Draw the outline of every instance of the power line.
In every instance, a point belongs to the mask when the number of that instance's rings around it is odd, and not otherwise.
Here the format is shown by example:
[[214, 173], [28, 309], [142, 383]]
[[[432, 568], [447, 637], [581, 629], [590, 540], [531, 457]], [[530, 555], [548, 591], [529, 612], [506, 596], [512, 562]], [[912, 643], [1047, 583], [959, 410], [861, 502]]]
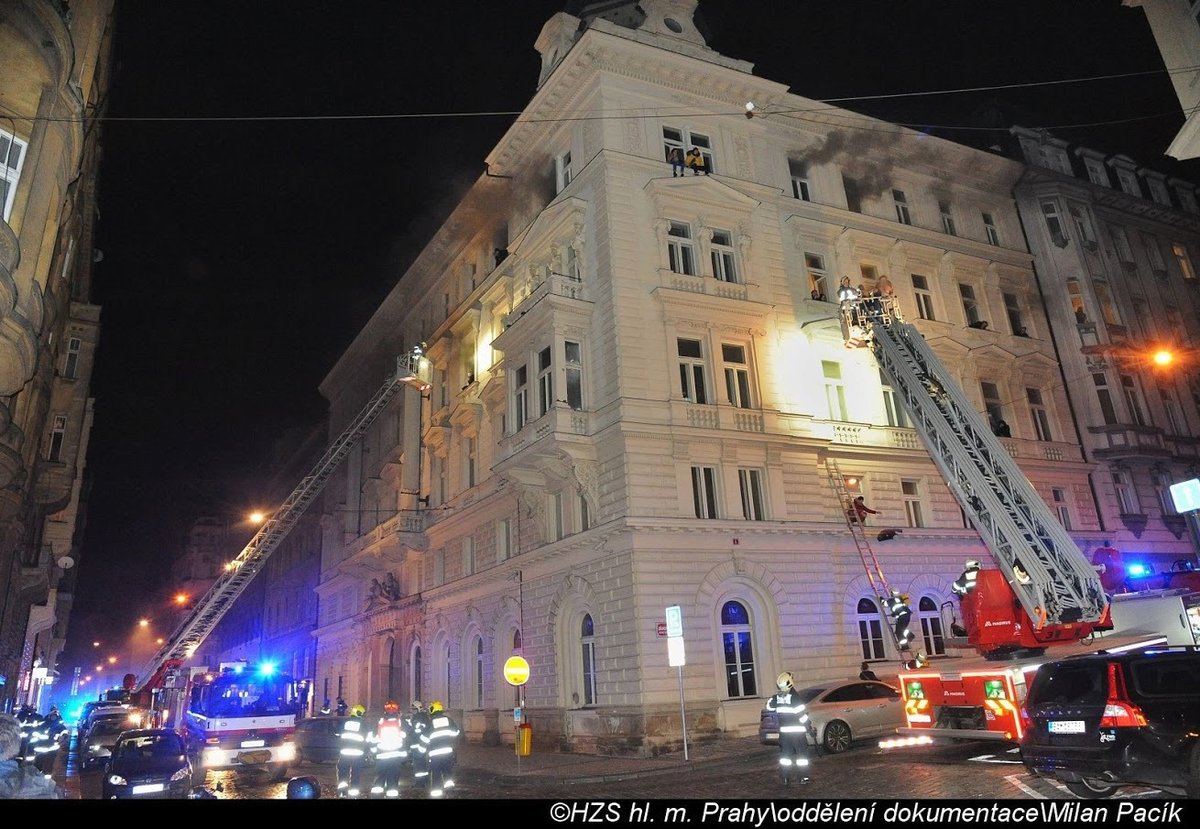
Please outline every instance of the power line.
[[[308, 115], [178, 116], [125, 116], [99, 115], [89, 120], [109, 122], [252, 122], [402, 120], [520, 116], [524, 110], [465, 111], [440, 112]], [[1183, 73], [1200, 70], [1200, 65], [1175, 69], [1142, 71], [1040, 81], [933, 90], [813, 99], [817, 103], [828, 104], [913, 97], [935, 96], [1093, 82], [1150, 75]], [[578, 121], [638, 119], [647, 117], [650, 113], [645, 110], [630, 111], [616, 110], [621, 114], [605, 113], [564, 117], [520, 118], [514, 123], [554, 123]], [[776, 110], [764, 110], [761, 115], [790, 114], [801, 112], [840, 111], [840, 107], [825, 107]], [[83, 118], [67, 117], [14, 115], [23, 120], [49, 122], [79, 122]], [[743, 113], [739, 110], [727, 112], [713, 111], [675, 112], [673, 117], [692, 117]], [[1096, 126], [1127, 121], [1103, 121], [1080, 125], [1064, 125], [1059, 128], [1074, 126]], [[926, 125], [949, 129], [969, 128], [949, 125]], [[1155, 115], [1141, 118], [1162, 117]]]

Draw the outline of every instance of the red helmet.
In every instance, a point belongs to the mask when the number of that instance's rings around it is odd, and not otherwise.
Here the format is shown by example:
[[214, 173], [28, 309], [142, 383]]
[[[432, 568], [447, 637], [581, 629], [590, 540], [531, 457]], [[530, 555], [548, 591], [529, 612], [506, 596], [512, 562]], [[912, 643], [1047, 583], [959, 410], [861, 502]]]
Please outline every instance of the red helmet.
[[385, 713], [392, 714], [398, 713], [400, 709], [399, 704], [393, 700], [389, 700], [384, 703], [383, 709]]

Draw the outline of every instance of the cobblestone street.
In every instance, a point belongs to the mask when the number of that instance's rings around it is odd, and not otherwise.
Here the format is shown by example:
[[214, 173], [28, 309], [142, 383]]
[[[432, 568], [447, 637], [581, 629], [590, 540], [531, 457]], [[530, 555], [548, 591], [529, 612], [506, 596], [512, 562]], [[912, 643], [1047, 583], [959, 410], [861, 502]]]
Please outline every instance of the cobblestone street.
[[[867, 743], [841, 754], [814, 758], [810, 783], [784, 786], [778, 775], [775, 749], [747, 738], [722, 740], [719, 746], [697, 748], [690, 763], [675, 755], [651, 759], [593, 757], [546, 753], [521, 760], [521, 769], [510, 747], [463, 746], [451, 795], [454, 799], [665, 799], [746, 800], [791, 798], [808, 800], [873, 799], [1074, 799], [1063, 787], [1027, 774], [1014, 749], [979, 742], [885, 753]], [[222, 799], [284, 799], [287, 784], [269, 782], [263, 773], [249, 772], [209, 772], [206, 785]], [[72, 762], [65, 767], [60, 760], [56, 777], [75, 796], [88, 799], [99, 798], [100, 771], [77, 775]], [[337, 773], [333, 764], [304, 764], [291, 769], [291, 775], [313, 775], [321, 781], [323, 798], [334, 797]], [[1172, 797], [1156, 790], [1128, 788], [1119, 793], [1124, 797]], [[409, 785], [403, 790], [403, 798], [425, 798], [425, 791]], [[368, 770], [365, 779], [368, 788], [373, 773]]]

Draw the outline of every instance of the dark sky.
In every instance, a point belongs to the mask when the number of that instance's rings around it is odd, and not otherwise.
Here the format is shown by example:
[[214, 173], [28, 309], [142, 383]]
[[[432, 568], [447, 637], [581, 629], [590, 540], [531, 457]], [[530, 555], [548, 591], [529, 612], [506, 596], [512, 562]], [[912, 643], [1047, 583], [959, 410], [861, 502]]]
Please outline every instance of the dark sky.
[[[429, 3], [371, 0], [117, 0], [114, 70], [104, 131], [95, 301], [103, 307], [101, 342], [93, 383], [97, 411], [88, 462], [93, 486], [67, 652], [83, 652], [92, 639], [115, 637], [166, 601], [169, 563], [188, 524], [207, 509], [234, 515], [288, 493], [308, 468], [273, 458], [285, 435], [297, 441], [318, 428], [325, 408], [316, 387], [467, 184], [481, 174], [483, 158], [513, 120], [511, 116], [392, 119], [270, 120], [288, 116], [350, 116], [521, 110], [534, 91], [540, 62], [533, 44], [544, 21], [565, 7], [565, 0], [445, 0]], [[845, 102], [846, 108], [910, 124], [971, 144], [985, 134], [949, 128], [974, 123], [980, 110], [1001, 110], [1009, 122], [1046, 127], [1154, 116], [1115, 126], [1055, 130], [1059, 136], [1155, 164], [1184, 120], [1142, 12], [1111, 0], [995, 0], [989, 3], [937, 0], [700, 0], [715, 50], [755, 64], [755, 73], [816, 99], [1018, 85], [1003, 90]], [[1126, 79], [1027, 87], [1045, 81], [1147, 71], [1154, 73]]]

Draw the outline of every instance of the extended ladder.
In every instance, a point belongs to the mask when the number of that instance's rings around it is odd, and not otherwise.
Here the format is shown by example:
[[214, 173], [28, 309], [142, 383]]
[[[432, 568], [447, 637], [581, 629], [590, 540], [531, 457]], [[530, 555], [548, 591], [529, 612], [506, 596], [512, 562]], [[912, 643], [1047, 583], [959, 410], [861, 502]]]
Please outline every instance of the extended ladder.
[[[1100, 622], [1108, 603], [1096, 572], [1005, 449], [967, 399], [915, 327], [902, 321], [891, 298], [871, 298], [855, 301], [847, 312], [856, 323], [950, 488], [1004, 572], [1024, 610], [1039, 628], [1048, 623]], [[859, 332], [851, 329], [848, 342]]]
[[137, 687], [143, 688], [169, 663], [181, 664], [193, 654], [260, 570], [268, 557], [295, 526], [337, 467], [401, 388], [409, 384], [424, 393], [430, 386], [420, 375], [422, 350], [418, 347], [397, 358], [396, 370], [334, 442], [299, 484], [219, 577], [145, 668]]
[[855, 514], [853, 503], [836, 460], [827, 457], [825, 462], [827, 475], [832, 489], [841, 505], [843, 517], [851, 534], [869, 583], [876, 598], [880, 600], [878, 604], [881, 619], [896, 645], [898, 651], [902, 652], [911, 649], [911, 645], [902, 645], [896, 633], [896, 618], [892, 616], [884, 602], [892, 595], [892, 589], [867, 537], [862, 520]]

